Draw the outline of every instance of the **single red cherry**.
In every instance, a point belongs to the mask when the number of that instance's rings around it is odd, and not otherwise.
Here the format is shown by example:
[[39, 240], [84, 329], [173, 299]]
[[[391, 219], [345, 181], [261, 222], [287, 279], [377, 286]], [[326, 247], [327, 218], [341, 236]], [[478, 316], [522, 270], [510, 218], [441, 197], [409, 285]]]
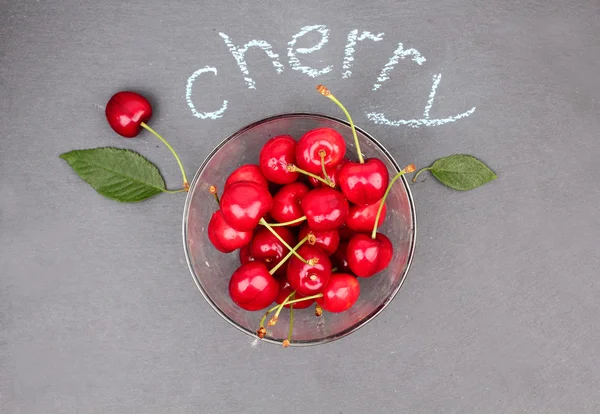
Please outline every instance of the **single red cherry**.
[[113, 95], [109, 100], [105, 109], [105, 114], [109, 124], [115, 132], [124, 137], [128, 138], [132, 138], [138, 135], [142, 129], [141, 123], [149, 120], [152, 115], [152, 108], [148, 100], [138, 93], [127, 91], [122, 91]]
[[331, 273], [331, 263], [327, 255], [317, 247], [304, 244], [297, 251], [301, 257], [310, 262], [305, 264], [295, 256], [291, 257], [288, 263], [287, 270], [287, 280], [294, 290], [302, 295], [307, 296], [313, 295], [320, 292], [328, 280]]
[[[294, 291], [292, 287], [287, 282], [283, 283], [275, 300], [276, 303], [280, 304]], [[294, 309], [304, 309], [310, 307], [315, 300], [307, 300], [299, 302], [293, 304]], [[304, 296], [296, 292], [294, 298], [294, 299], [302, 299]], [[284, 307], [289, 308], [291, 305], [284, 305]]]
[[311, 190], [304, 197], [301, 202], [302, 210], [307, 218], [307, 222], [310, 228], [315, 231], [321, 231], [334, 229], [340, 227], [345, 221], [348, 215], [349, 210], [349, 206], [348, 202], [341, 192], [330, 188], [324, 187]]
[[[255, 260], [259, 260], [265, 262], [269, 270], [276, 266], [279, 262], [289, 251], [284, 245], [270, 230], [265, 227], [260, 227], [255, 233], [250, 244], [250, 248], [249, 253]], [[295, 243], [295, 239], [290, 229], [283, 227], [273, 227], [273, 229], [288, 245], [293, 246]], [[286, 273], [285, 266], [281, 266], [276, 273], [277, 276], [284, 276]]]
[[339, 245], [340, 241], [339, 233], [337, 229], [328, 230], [322, 231], [316, 231], [311, 229], [308, 225], [304, 224], [300, 229], [298, 237], [300, 240], [307, 236], [309, 232], [312, 232], [316, 240], [314, 245], [322, 250], [330, 257], [337, 249]]
[[239, 167], [230, 174], [226, 181], [224, 187], [224, 191], [232, 184], [236, 182], [243, 181], [251, 181], [261, 185], [268, 189], [268, 182], [262, 174], [259, 166], [254, 164], [246, 164]]
[[216, 249], [224, 253], [229, 253], [250, 243], [252, 239], [252, 232], [237, 231], [227, 224], [223, 217], [221, 210], [217, 210], [212, 216], [208, 225], [208, 235], [209, 239]]
[[[304, 184], [300, 182], [295, 182], [283, 186], [273, 197], [273, 206], [270, 212], [271, 216], [279, 223], [284, 223], [295, 220], [303, 216], [304, 214], [300, 204], [301, 199], [309, 192], [309, 188]], [[301, 224], [300, 222], [290, 225], [292, 226]]]
[[360, 277], [370, 277], [387, 267], [392, 259], [393, 251], [393, 246], [390, 240], [383, 234], [377, 232], [375, 240], [369, 236], [364, 234], [357, 234], [349, 241], [347, 250], [348, 258], [348, 263], [350, 268], [354, 274]]
[[333, 167], [338, 164], [344, 159], [346, 150], [346, 144], [342, 135], [335, 130], [330, 128], [318, 128], [309, 131], [302, 136], [296, 145], [295, 154], [296, 163], [299, 168], [312, 173], [317, 174], [322, 172], [322, 159], [325, 166]]
[[295, 164], [295, 154], [296, 142], [293, 137], [286, 135], [280, 135], [272, 138], [265, 143], [260, 153], [259, 160], [259, 165], [262, 173], [267, 180], [277, 184], [288, 184], [297, 180], [299, 173], [288, 171], [287, 166]]
[[262, 217], [271, 210], [273, 202], [271, 195], [266, 188], [254, 182], [248, 181], [240, 181], [230, 185], [223, 193], [220, 202], [221, 210], [226, 221], [230, 226], [239, 231], [251, 231], [255, 228]]
[[275, 299], [279, 291], [279, 284], [274, 277], [270, 275], [266, 266], [263, 262], [255, 261], [241, 265], [233, 274], [229, 283], [229, 294], [234, 303], [235, 303], [243, 309], [250, 311], [255, 311], [263, 309], [270, 305]]
[[255, 261], [255, 258], [251, 255], [250, 251], [250, 247], [249, 245], [245, 245], [239, 249], [239, 258], [240, 264], [244, 264], [253, 261]]
[[329, 312], [336, 313], [343, 312], [351, 308], [356, 302], [360, 294], [360, 285], [356, 278], [349, 274], [339, 273], [332, 274], [322, 292], [323, 296], [316, 299], [317, 303], [325, 310]]
[[338, 180], [340, 184], [340, 188], [345, 197], [352, 203], [360, 206], [373, 204], [382, 199], [387, 188], [389, 179], [389, 173], [384, 163], [375, 157], [367, 160], [362, 164], [350, 161], [345, 163], [338, 174]]
[[[358, 206], [354, 205], [350, 206], [349, 213], [345, 223], [348, 228], [354, 231], [358, 232], [371, 233], [375, 225], [378, 210], [382, 200], [378, 202], [364, 206]], [[384, 202], [378, 224], [379, 228], [385, 220], [386, 211], [386, 206]]]
[[341, 241], [338, 248], [330, 258], [332, 263], [333, 267], [337, 268], [337, 271], [343, 273], [347, 273], [351, 272], [348, 262], [348, 241]]
[[[333, 166], [326, 166], [326, 172], [330, 182], [333, 183], [333, 187], [339, 188], [339, 172], [344, 164], [348, 161], [345, 157], [339, 164]], [[305, 176], [308, 181], [314, 188], [323, 187], [327, 187], [327, 185], [321, 181], [309, 176]]]

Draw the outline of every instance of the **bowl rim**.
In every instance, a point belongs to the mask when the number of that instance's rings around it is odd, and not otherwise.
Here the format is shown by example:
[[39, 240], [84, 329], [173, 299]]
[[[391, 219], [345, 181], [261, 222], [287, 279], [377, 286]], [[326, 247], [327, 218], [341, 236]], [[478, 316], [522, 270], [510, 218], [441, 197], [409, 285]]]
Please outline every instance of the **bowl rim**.
[[[263, 123], [283, 118], [293, 118], [310, 117], [319, 118], [340, 123], [351, 128], [350, 122], [331, 116], [318, 113], [300, 112], [292, 113], [280, 113], [256, 120], [233, 133], [223, 140], [207, 155], [195, 174], [187, 193], [183, 211], [182, 230], [183, 244], [186, 261], [193, 280], [201, 294], [215, 312], [231, 325], [244, 333], [257, 340], [281, 346], [282, 341], [267, 337], [259, 339], [255, 332], [251, 331], [240, 325], [227, 316], [213, 301], [204, 290], [193, 268], [187, 241], [187, 220], [192, 197], [201, 173], [213, 156], [230, 141], [247, 131]], [[356, 331], [377, 317], [389, 304], [396, 296], [402, 287], [408, 275], [412, 262], [416, 246], [417, 230], [416, 210], [411, 190], [405, 175], [401, 179], [408, 197], [411, 214], [412, 235], [410, 242], [410, 248], [403, 276], [398, 285], [385, 301], [378, 306], [361, 321], [344, 330], [320, 340], [309, 340], [291, 341], [290, 347], [305, 347], [330, 343], [347, 336]], [[398, 172], [402, 169], [394, 158], [381, 143], [370, 134], [358, 126], [354, 125], [357, 131], [359, 131], [374, 143], [388, 158]]]

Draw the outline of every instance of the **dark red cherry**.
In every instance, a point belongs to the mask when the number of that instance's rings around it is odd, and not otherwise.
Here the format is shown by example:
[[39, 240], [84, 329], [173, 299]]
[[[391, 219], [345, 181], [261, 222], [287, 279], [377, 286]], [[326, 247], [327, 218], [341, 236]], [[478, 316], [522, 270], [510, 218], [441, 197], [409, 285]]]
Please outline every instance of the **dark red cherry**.
[[383, 234], [377, 232], [376, 239], [372, 239], [369, 235], [363, 234], [357, 234], [349, 241], [347, 250], [348, 258], [348, 263], [350, 268], [354, 274], [360, 277], [370, 277], [387, 267], [391, 260], [393, 252], [393, 247], [391, 241]]
[[338, 230], [336, 229], [321, 231], [316, 231], [311, 229], [308, 225], [304, 224], [300, 229], [298, 236], [298, 239], [301, 240], [308, 235], [308, 233], [312, 231], [313, 235], [314, 235], [316, 240], [314, 245], [322, 250], [330, 257], [337, 249], [339, 245], [340, 241]]
[[356, 232], [353, 230], [349, 228], [344, 224], [338, 230], [340, 236], [340, 240], [347, 241], [353, 237]]
[[212, 216], [208, 225], [208, 235], [209, 239], [216, 249], [224, 253], [229, 253], [250, 243], [252, 236], [252, 232], [237, 231], [227, 224], [222, 215], [221, 210], [217, 210]]
[[360, 285], [356, 278], [349, 274], [339, 273], [332, 274], [322, 292], [324, 295], [316, 300], [319, 305], [325, 310], [332, 313], [336, 313], [343, 312], [351, 308], [356, 302], [360, 294]]
[[[289, 251], [279, 239], [270, 231], [265, 227], [260, 227], [255, 233], [250, 243], [249, 253], [255, 260], [259, 260], [265, 262], [269, 270], [276, 266], [279, 262]], [[273, 229], [288, 245], [293, 246], [295, 243], [295, 239], [290, 229], [283, 227], [273, 227]], [[279, 268], [275, 275], [278, 276], [285, 276], [286, 272], [286, 265]]]
[[[280, 304], [294, 291], [292, 287], [287, 282], [283, 283], [275, 300], [276, 303]], [[294, 303], [294, 309], [304, 309], [310, 307], [314, 302], [314, 300], [305, 300], [305, 301]], [[295, 299], [302, 299], [304, 296], [296, 292], [294, 298]], [[289, 308], [291, 305], [284, 305], [284, 307]]]
[[115, 132], [124, 137], [129, 138], [137, 136], [142, 129], [141, 122], [146, 122], [152, 117], [152, 107], [146, 98], [141, 95], [134, 92], [127, 91], [123, 91], [117, 93], [110, 98], [105, 109], [105, 113], [108, 123]]
[[[270, 212], [271, 215], [277, 222], [282, 223], [288, 222], [299, 218], [304, 215], [300, 202], [305, 195], [309, 192], [309, 188], [304, 184], [300, 182], [296, 182], [283, 186], [273, 197], [273, 206]], [[302, 224], [300, 222], [292, 225], [291, 226]]]
[[250, 311], [255, 311], [263, 309], [270, 305], [275, 299], [279, 291], [279, 283], [270, 275], [266, 266], [263, 262], [255, 261], [241, 265], [233, 274], [229, 283], [229, 294], [234, 303], [235, 303], [243, 309]]
[[262, 174], [259, 166], [254, 164], [246, 164], [239, 167], [230, 174], [226, 181], [224, 187], [224, 191], [232, 184], [236, 182], [243, 181], [251, 181], [261, 185], [268, 189], [268, 182]]
[[[328, 178], [332, 182], [334, 187], [339, 188], [339, 172], [344, 164], [348, 161], [345, 157], [340, 163], [334, 166], [326, 166], [326, 170]], [[305, 176], [308, 180], [308, 181], [312, 186], [314, 188], [322, 187], [326, 187], [327, 185], [321, 181], [309, 176]], [[317, 175], [322, 176], [322, 171]]]
[[318, 128], [309, 131], [302, 136], [296, 145], [295, 156], [297, 166], [302, 169], [312, 173], [317, 174], [322, 172], [320, 151], [324, 151], [325, 156], [324, 161], [325, 166], [333, 167], [341, 162], [344, 158], [346, 150], [346, 145], [343, 136], [333, 129], [329, 128]]
[[288, 184], [297, 180], [299, 173], [295, 172], [291, 172], [287, 170], [287, 166], [295, 163], [295, 154], [296, 142], [293, 137], [286, 135], [283, 135], [274, 137], [267, 141], [260, 152], [259, 165], [262, 173], [265, 178], [270, 181], [277, 184]]
[[310, 228], [315, 231], [321, 231], [334, 229], [340, 227], [346, 220], [349, 210], [349, 206], [348, 202], [341, 192], [330, 188], [324, 187], [311, 190], [302, 199], [301, 204], [304, 214], [307, 218], [307, 222]]
[[245, 245], [239, 249], [239, 258], [240, 264], [244, 264], [253, 261], [255, 261], [255, 258], [251, 255], [250, 251], [250, 247], [249, 245]]
[[341, 241], [337, 249], [331, 257], [332, 266], [336, 268], [338, 272], [347, 273], [351, 272], [348, 262], [348, 241]]
[[364, 164], [350, 161], [345, 163], [338, 174], [338, 179], [342, 193], [352, 203], [358, 205], [366, 205], [373, 204], [382, 199], [387, 188], [389, 179], [388, 171], [384, 163], [380, 160], [376, 158], [366, 159]]
[[225, 220], [230, 226], [239, 231], [251, 231], [255, 228], [262, 217], [271, 210], [273, 202], [271, 195], [266, 188], [254, 182], [248, 181], [241, 181], [231, 184], [223, 193], [220, 202], [221, 211]]
[[320, 292], [328, 280], [331, 273], [331, 263], [326, 253], [314, 246], [303, 244], [297, 251], [301, 257], [308, 261], [312, 259], [316, 259], [316, 264], [304, 263], [295, 256], [292, 256], [289, 260], [287, 268], [287, 280], [294, 290], [302, 295], [307, 296], [313, 295]]
[[[349, 213], [345, 223], [348, 228], [356, 232], [360, 232], [369, 233], [373, 231], [378, 210], [381, 203], [381, 200], [376, 203], [364, 206], [358, 206], [354, 205], [350, 206]], [[385, 219], [387, 208], [384, 202], [378, 224], [378, 228], [382, 225]]]

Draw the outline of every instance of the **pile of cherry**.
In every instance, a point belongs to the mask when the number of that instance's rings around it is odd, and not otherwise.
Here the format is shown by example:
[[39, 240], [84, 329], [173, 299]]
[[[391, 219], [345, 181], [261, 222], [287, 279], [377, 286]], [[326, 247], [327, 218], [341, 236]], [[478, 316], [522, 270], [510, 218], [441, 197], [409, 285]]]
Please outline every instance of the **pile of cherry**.
[[[376, 230], [384, 223], [386, 211], [385, 198], [393, 182], [403, 174], [414, 171], [414, 165], [407, 166], [390, 181], [386, 165], [378, 158], [363, 159], [352, 121], [351, 124], [359, 159], [355, 162], [346, 158], [346, 144], [343, 136], [333, 129], [321, 128], [308, 131], [297, 141], [289, 135], [276, 136], [268, 140], [261, 150], [258, 164], [241, 165], [226, 179], [220, 199], [214, 185], [210, 189], [219, 204], [208, 225], [208, 237], [215, 248], [226, 254], [239, 249], [240, 267], [232, 274], [229, 284], [229, 295], [236, 304], [245, 310], [254, 311], [265, 309], [274, 302], [278, 303], [262, 317], [257, 335], [262, 338], [266, 335], [265, 320], [270, 313], [274, 313], [267, 324], [274, 325], [283, 307], [290, 308], [290, 323], [293, 323], [293, 309], [309, 308], [316, 300], [315, 314], [319, 316], [323, 310], [336, 313], [345, 311], [354, 305], [360, 295], [360, 285], [357, 278], [368, 278], [385, 269], [392, 259], [393, 247], [389, 238]], [[329, 97], [344, 109], [324, 87], [320, 92]], [[290, 335], [283, 345], [288, 347], [292, 329]]]

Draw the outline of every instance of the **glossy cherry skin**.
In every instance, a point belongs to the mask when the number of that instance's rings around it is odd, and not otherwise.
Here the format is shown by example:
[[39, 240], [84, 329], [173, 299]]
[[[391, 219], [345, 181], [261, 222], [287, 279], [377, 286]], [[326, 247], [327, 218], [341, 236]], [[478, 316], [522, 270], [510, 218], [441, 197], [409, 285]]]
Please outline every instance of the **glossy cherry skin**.
[[377, 232], [376, 239], [372, 239], [369, 235], [363, 234], [357, 234], [349, 241], [347, 250], [349, 267], [356, 276], [363, 277], [370, 277], [387, 267], [392, 259], [393, 251], [393, 247], [391, 241], [383, 234]]
[[261, 185], [268, 189], [269, 187], [268, 181], [266, 179], [262, 174], [259, 166], [254, 164], [246, 164], [239, 167], [230, 174], [225, 183], [223, 189], [225, 190], [232, 184], [236, 182], [243, 181], [251, 181]]
[[[295, 182], [284, 186], [273, 196], [273, 206], [270, 213], [274, 220], [280, 223], [288, 222], [302, 217], [304, 213], [300, 205], [300, 202], [305, 195], [309, 192], [309, 187], [300, 182]], [[289, 226], [298, 226], [302, 223], [300, 222]]]
[[239, 254], [238, 252], [240, 264], [244, 264], [253, 261], [255, 261], [255, 258], [251, 255], [250, 251], [250, 247], [249, 245], [245, 245], [239, 249]]
[[[356, 232], [360, 232], [369, 233], [373, 231], [377, 212], [381, 203], [381, 200], [376, 203], [364, 206], [358, 206], [354, 205], [350, 206], [349, 213], [345, 223], [348, 228]], [[385, 219], [387, 208], [384, 202], [378, 224], [378, 228], [382, 225]]]
[[[259, 260], [265, 262], [269, 270], [276, 266], [279, 262], [289, 251], [280, 240], [276, 237], [265, 227], [260, 227], [255, 233], [250, 243], [249, 254], [255, 260]], [[273, 230], [287, 243], [292, 247], [295, 243], [295, 239], [290, 229], [283, 227], [273, 227]], [[278, 276], [285, 276], [286, 272], [286, 265], [279, 268], [275, 275]]]
[[[328, 177], [333, 184], [335, 188], [339, 188], [339, 172], [343, 166], [348, 160], [345, 157], [340, 163], [334, 166], [326, 166], [326, 172]], [[322, 187], [326, 187], [327, 185], [321, 181], [309, 176], [306, 176], [310, 184], [315, 188]], [[322, 171], [320, 171], [318, 175], [322, 178]]]
[[337, 228], [344, 224], [349, 212], [349, 206], [348, 202], [342, 193], [332, 188], [324, 187], [311, 190], [302, 199], [301, 204], [304, 214], [307, 218], [307, 222], [310, 228], [316, 231], [323, 231]]
[[308, 235], [309, 232], [312, 232], [316, 240], [314, 246], [318, 247], [323, 251], [330, 257], [337, 249], [339, 245], [340, 241], [339, 233], [337, 229], [328, 230], [322, 231], [315, 231], [311, 229], [308, 225], [304, 224], [300, 229], [298, 236], [298, 239], [301, 240]]
[[252, 232], [246, 232], [238, 231], [229, 226], [223, 217], [221, 210], [217, 210], [212, 216], [208, 225], [208, 235], [209, 239], [216, 249], [224, 253], [229, 253], [250, 243], [252, 239]]
[[255, 228], [262, 217], [271, 210], [273, 202], [271, 195], [267, 189], [259, 184], [249, 181], [240, 181], [230, 185], [223, 193], [220, 202], [220, 206], [225, 220], [230, 226], [239, 231], [251, 231]]
[[303, 244], [297, 251], [301, 257], [308, 261], [311, 259], [318, 259], [315, 265], [306, 264], [299, 260], [296, 256], [292, 256], [288, 263], [286, 276], [288, 282], [292, 288], [302, 295], [306, 296], [310, 296], [320, 292], [327, 282], [331, 273], [331, 263], [326, 253], [314, 246]]
[[338, 175], [338, 180], [340, 184], [340, 188], [345, 197], [352, 203], [358, 205], [366, 205], [373, 204], [382, 199], [387, 188], [389, 180], [389, 173], [384, 163], [380, 160], [376, 158], [366, 159], [364, 164], [350, 161], [345, 163]]
[[323, 296], [316, 299], [317, 303], [325, 310], [332, 313], [338, 313], [343, 312], [351, 308], [356, 302], [360, 294], [360, 285], [358, 281], [353, 275], [344, 273], [336, 273], [332, 274], [322, 292]]
[[337, 271], [343, 273], [347, 273], [351, 272], [348, 262], [348, 241], [341, 241], [338, 248], [330, 258], [333, 267], [337, 268]]
[[109, 100], [105, 109], [105, 113], [108, 123], [115, 132], [124, 137], [128, 138], [132, 138], [138, 135], [142, 129], [141, 122], [146, 122], [152, 117], [152, 108], [148, 100], [141, 95], [134, 92], [126, 91], [115, 93]]
[[317, 174], [322, 172], [320, 152], [321, 150], [325, 151], [325, 156], [324, 160], [325, 166], [333, 167], [338, 164], [345, 158], [346, 146], [343, 136], [333, 129], [329, 128], [318, 128], [309, 131], [302, 136], [298, 142], [295, 149], [295, 155], [296, 163], [298, 167], [309, 172]]
[[254, 261], [241, 265], [233, 274], [229, 283], [229, 294], [234, 303], [235, 303], [243, 309], [250, 311], [255, 311], [263, 309], [270, 305], [275, 299], [279, 291], [279, 283], [269, 273], [265, 264], [259, 261]]
[[291, 172], [287, 170], [287, 166], [295, 163], [295, 156], [296, 142], [293, 137], [286, 135], [280, 135], [272, 138], [266, 142], [261, 150], [259, 158], [259, 165], [262, 173], [265, 178], [270, 181], [277, 184], [288, 184], [297, 180], [299, 173], [295, 172]]
[[[278, 294], [275, 300], [276, 303], [280, 304], [295, 290], [288, 284], [290, 283], [285, 282], [280, 289]], [[314, 303], [314, 299], [310, 299], [304, 301], [293, 304], [294, 309], [304, 309], [310, 307]], [[294, 298], [295, 299], [302, 299], [304, 296], [296, 292]], [[291, 305], [284, 305], [285, 308], [289, 308]]]

